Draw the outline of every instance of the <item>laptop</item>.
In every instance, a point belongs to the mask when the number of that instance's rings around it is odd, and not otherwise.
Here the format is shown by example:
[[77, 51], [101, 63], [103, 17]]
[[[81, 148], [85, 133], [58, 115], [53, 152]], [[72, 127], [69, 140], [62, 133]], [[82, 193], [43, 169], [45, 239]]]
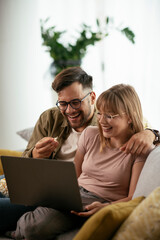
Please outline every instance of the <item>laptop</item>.
[[71, 211], [69, 210], [81, 211], [83, 210], [81, 198], [78, 185], [74, 163], [70, 161], [47, 159], [25, 158], [26, 157], [1, 156], [2, 164], [11, 202], [15, 204], [20, 204], [30, 206], [40, 206], [49, 207], [64, 211]]

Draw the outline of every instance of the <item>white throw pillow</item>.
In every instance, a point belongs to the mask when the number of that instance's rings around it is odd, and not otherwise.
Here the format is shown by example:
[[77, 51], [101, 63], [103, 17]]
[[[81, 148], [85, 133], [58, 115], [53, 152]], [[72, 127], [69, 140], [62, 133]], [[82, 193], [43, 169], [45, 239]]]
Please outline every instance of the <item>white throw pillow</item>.
[[30, 138], [32, 134], [34, 128], [32, 126], [31, 128], [27, 128], [17, 132], [16, 133], [20, 136], [27, 141], [29, 141]]

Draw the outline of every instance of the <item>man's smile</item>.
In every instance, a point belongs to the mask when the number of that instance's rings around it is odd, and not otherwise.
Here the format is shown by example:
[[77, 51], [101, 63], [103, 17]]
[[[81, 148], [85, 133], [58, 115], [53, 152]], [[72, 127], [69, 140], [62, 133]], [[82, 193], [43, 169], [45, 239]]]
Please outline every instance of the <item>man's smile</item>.
[[67, 118], [72, 120], [73, 119], [77, 119], [80, 115], [82, 113], [78, 112], [80, 113], [70, 114], [65, 114], [65, 115]]

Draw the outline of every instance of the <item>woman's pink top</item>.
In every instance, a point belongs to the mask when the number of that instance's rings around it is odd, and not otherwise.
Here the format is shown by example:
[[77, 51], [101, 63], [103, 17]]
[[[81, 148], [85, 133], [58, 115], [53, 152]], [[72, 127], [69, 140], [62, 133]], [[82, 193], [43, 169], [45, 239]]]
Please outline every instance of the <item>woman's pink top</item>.
[[78, 149], [84, 154], [84, 160], [82, 166], [82, 173], [78, 179], [79, 185], [83, 187], [89, 191], [92, 192], [108, 201], [115, 201], [127, 197], [128, 193], [131, 175], [133, 165], [141, 161], [145, 162], [146, 158], [141, 156], [136, 156], [129, 154], [127, 154], [117, 149], [110, 148], [106, 146], [102, 152], [100, 152], [100, 137], [98, 127], [94, 126], [88, 126], [82, 133], [79, 139], [78, 145]]

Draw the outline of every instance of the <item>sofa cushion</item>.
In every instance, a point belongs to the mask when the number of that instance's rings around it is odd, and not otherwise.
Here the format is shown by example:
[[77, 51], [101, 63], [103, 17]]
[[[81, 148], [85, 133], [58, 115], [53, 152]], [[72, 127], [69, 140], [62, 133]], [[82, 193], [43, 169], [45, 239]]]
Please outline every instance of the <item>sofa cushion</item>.
[[160, 186], [160, 146], [157, 146], [149, 155], [142, 170], [137, 184], [136, 189], [132, 198], [133, 199], [139, 196], [143, 196], [147, 197], [156, 187]]
[[[21, 156], [22, 154], [22, 152], [18, 151], [9, 150], [5, 149], [0, 149], [0, 157], [3, 155], [8, 156]], [[3, 170], [1, 160], [0, 158], [0, 174], [1, 176], [3, 174]]]
[[87, 220], [73, 240], [105, 240], [110, 239], [122, 223], [129, 215], [133, 210], [144, 198], [145, 197], [140, 197], [133, 200], [126, 202], [117, 203], [112, 205], [109, 205], [103, 208]]
[[137, 206], [131, 214], [121, 226], [117, 232], [112, 240], [126, 240], [130, 239], [135, 240], [146, 240], [144, 239], [151, 240], [159, 240], [160, 238], [160, 187], [158, 187], [143, 201]]

